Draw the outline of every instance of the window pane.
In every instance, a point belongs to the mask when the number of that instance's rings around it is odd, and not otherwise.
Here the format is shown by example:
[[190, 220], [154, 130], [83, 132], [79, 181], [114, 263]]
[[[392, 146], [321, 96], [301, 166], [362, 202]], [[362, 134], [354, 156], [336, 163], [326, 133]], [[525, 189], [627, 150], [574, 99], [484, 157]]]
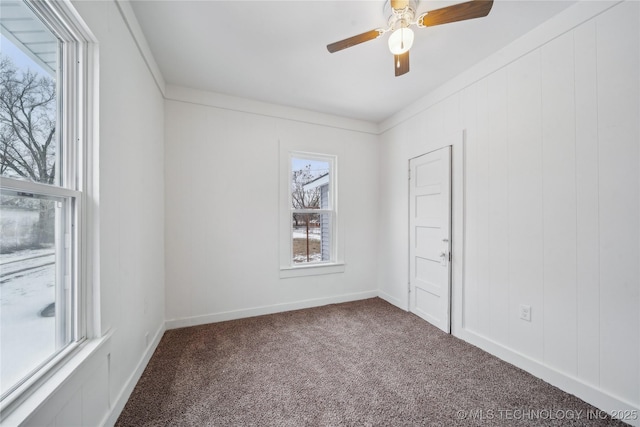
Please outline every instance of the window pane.
[[59, 152], [56, 129], [57, 125], [57, 105], [56, 71], [58, 67], [58, 40], [22, 1], [3, 1], [0, 11], [0, 21], [3, 31], [0, 42], [0, 176], [51, 184], [61, 184], [58, 178], [60, 169]]
[[292, 208], [297, 209], [330, 209], [328, 195], [330, 166], [328, 162], [301, 158], [292, 158], [291, 194]]
[[64, 212], [67, 202], [44, 197], [40, 198], [33, 195], [8, 195], [6, 191], [0, 198], [0, 394], [4, 395], [13, 388], [24, 378], [70, 342], [68, 304], [69, 296], [63, 285], [64, 277]]
[[321, 214], [309, 213], [292, 213], [292, 234], [293, 262], [297, 264], [302, 263], [330, 261], [330, 214], [325, 213]]

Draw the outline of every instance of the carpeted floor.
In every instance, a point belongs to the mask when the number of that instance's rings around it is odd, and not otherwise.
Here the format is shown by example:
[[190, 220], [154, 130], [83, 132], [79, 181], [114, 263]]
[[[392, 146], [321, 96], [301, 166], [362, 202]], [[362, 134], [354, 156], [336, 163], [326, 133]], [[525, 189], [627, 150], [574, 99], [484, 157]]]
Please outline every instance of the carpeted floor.
[[120, 416], [116, 426], [440, 426], [469, 425], [623, 425], [574, 396], [568, 394], [487, 353], [437, 329], [426, 322], [379, 299], [360, 301], [167, 331]]

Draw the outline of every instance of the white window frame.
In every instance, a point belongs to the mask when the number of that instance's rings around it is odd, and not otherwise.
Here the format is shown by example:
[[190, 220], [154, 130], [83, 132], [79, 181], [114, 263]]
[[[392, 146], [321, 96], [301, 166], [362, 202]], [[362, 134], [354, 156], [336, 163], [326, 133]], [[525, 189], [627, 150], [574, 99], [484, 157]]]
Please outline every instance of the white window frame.
[[[280, 277], [284, 278], [315, 275], [339, 273], [344, 272], [345, 267], [342, 257], [341, 245], [342, 239], [340, 233], [340, 217], [338, 209], [338, 156], [333, 154], [290, 150], [281, 150], [281, 165], [280, 248]], [[330, 168], [329, 175], [329, 209], [297, 209], [293, 208], [291, 193], [292, 162], [293, 158], [299, 158], [327, 162]], [[293, 231], [292, 218], [293, 213], [330, 214], [330, 256], [328, 261], [323, 261], [304, 263], [293, 263], [293, 254], [292, 235]]]
[[25, 378], [0, 402], [0, 421], [4, 419], [48, 381], [80, 352], [89, 338], [100, 336], [99, 311], [93, 301], [97, 294], [98, 283], [97, 278], [98, 247], [97, 201], [97, 169], [94, 165], [98, 156], [96, 116], [97, 90], [97, 40], [69, 1], [25, 0], [23, 1], [60, 41], [58, 81], [58, 95], [57, 152], [62, 154], [58, 158], [59, 184], [51, 185], [4, 177], [0, 178], [0, 184], [3, 189], [18, 193], [28, 193], [61, 199], [71, 212], [64, 217], [66, 232], [64, 244], [69, 245], [68, 256], [61, 261], [65, 270], [58, 274], [57, 286], [69, 286], [69, 302], [72, 313], [69, 326], [70, 343], [49, 358], [46, 362]]

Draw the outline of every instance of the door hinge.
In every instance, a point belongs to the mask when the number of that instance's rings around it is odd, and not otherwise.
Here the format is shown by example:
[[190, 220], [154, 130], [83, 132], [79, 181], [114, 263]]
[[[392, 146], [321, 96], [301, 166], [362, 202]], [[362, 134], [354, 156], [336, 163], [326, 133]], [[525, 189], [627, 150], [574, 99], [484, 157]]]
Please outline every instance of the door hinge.
[[409, 169], [408, 172], [408, 179], [411, 180], [411, 169]]

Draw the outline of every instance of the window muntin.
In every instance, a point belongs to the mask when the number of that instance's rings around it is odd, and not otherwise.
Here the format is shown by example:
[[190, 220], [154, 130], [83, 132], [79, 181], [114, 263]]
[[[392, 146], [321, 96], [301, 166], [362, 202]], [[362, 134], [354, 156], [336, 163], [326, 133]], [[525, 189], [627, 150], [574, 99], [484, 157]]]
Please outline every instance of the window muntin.
[[[86, 168], [81, 162], [83, 152], [81, 126], [88, 124], [82, 96], [87, 83], [80, 80], [88, 70], [82, 55], [82, 44], [73, 31], [76, 27], [62, 18], [67, 15], [58, 13], [59, 4], [44, 2], [31, 3], [9, 0], [2, 2], [0, 17], [2, 66], [0, 128], [0, 258], [0, 301], [2, 305], [0, 329], [0, 404], [3, 411], [84, 339], [85, 327], [82, 314], [79, 260], [84, 196], [82, 190]], [[18, 294], [9, 291], [19, 289]]]
[[291, 255], [291, 265], [295, 266], [335, 262], [335, 205], [335, 159], [331, 156], [302, 153], [292, 153], [290, 157], [290, 192], [289, 197], [291, 213], [290, 217], [291, 231], [290, 235]]

